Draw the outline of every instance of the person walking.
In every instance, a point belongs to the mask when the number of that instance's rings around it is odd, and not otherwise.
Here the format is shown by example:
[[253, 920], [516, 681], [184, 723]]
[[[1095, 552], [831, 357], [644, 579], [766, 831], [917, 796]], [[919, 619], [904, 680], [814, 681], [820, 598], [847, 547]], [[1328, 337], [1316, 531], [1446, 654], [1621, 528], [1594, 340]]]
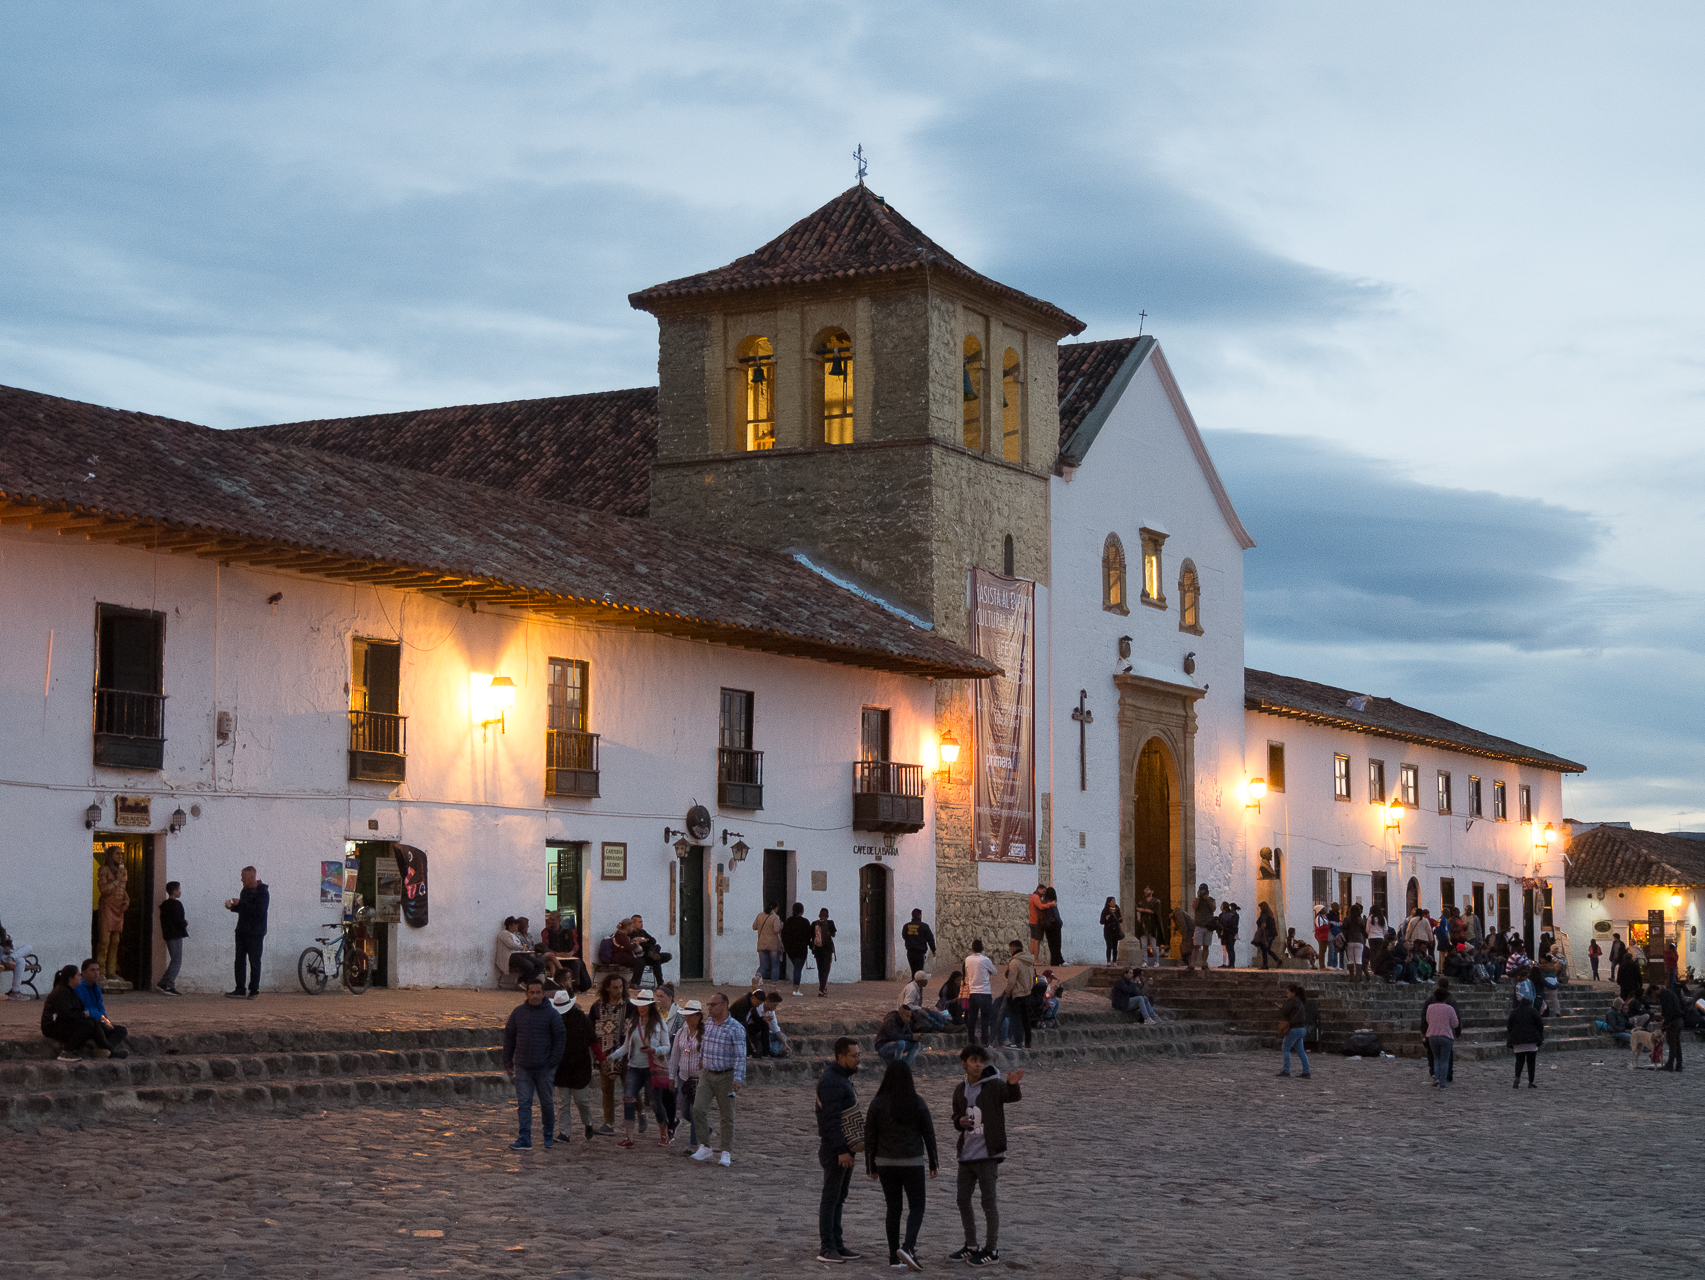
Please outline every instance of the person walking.
[[542, 1113], [544, 1146], [548, 1148], [555, 1144], [554, 1076], [566, 1046], [566, 1034], [560, 1014], [545, 1003], [542, 979], [534, 978], [527, 982], [524, 1001], [512, 1011], [505, 1025], [503, 1044], [503, 1073], [516, 1087], [519, 1134], [511, 1150], [531, 1150], [533, 1098], [538, 1097]]
[[1062, 941], [1063, 922], [1056, 891], [1051, 885], [1043, 890], [1043, 904], [1041, 913], [1041, 920], [1049, 952], [1049, 963], [1056, 966], [1063, 964]]
[[1106, 963], [1110, 965], [1117, 963], [1118, 957], [1118, 944], [1125, 936], [1123, 928], [1123, 912], [1113, 896], [1107, 896], [1100, 918], [1104, 938]]
[[1626, 945], [1619, 933], [1613, 933], [1613, 939], [1608, 952], [1608, 959], [1609, 969], [1612, 981], [1617, 981], [1620, 966], [1627, 950]]
[[586, 1141], [594, 1137], [590, 1106], [590, 1087], [594, 1065], [592, 1047], [596, 1039], [591, 1020], [568, 991], [560, 989], [552, 994], [551, 1004], [562, 1020], [565, 1034], [564, 1052], [556, 1067], [553, 1085], [564, 1093], [561, 1114], [564, 1125], [555, 1133], [556, 1141], [566, 1143], [570, 1140], [571, 1115], [578, 1107]]
[[1449, 1088], [1455, 1036], [1461, 1024], [1457, 1012], [1448, 999], [1448, 990], [1442, 985], [1435, 990], [1433, 999], [1425, 1008], [1425, 1033], [1431, 1053], [1435, 1086], [1441, 1089]]
[[909, 922], [901, 927], [901, 936], [908, 963], [908, 972], [916, 972], [925, 969], [925, 955], [936, 955], [936, 941], [930, 926], [924, 922], [922, 909], [913, 908]]
[[1278, 925], [1270, 904], [1262, 901], [1258, 906], [1258, 915], [1253, 938], [1254, 944], [1261, 958], [1261, 966], [1264, 971], [1272, 967], [1283, 968], [1283, 959], [1273, 951], [1273, 944], [1277, 939]]
[[1183, 907], [1172, 908], [1172, 922], [1178, 933], [1181, 959], [1185, 970], [1191, 969], [1195, 948], [1195, 929], [1192, 911]]
[[1682, 1032], [1685, 1026], [1685, 1007], [1676, 983], [1672, 982], [1665, 985], [1659, 993], [1659, 1005], [1663, 1021], [1663, 1030], [1669, 1051], [1668, 1059], [1661, 1070], [1678, 1073], [1683, 1070], [1682, 1044]]
[[1227, 900], [1222, 902], [1220, 912], [1215, 921], [1215, 927], [1222, 947], [1224, 958], [1223, 968], [1230, 969], [1236, 968], [1236, 946], [1241, 923], [1240, 913], [1235, 904]]
[[235, 934], [234, 988], [226, 997], [256, 999], [260, 983], [260, 970], [270, 899], [269, 886], [259, 881], [255, 866], [246, 866], [241, 871], [242, 888], [238, 897], [226, 900], [225, 907], [237, 915]]
[[608, 975], [599, 986], [598, 996], [588, 1013], [596, 1036], [592, 1054], [599, 1068], [603, 1123], [597, 1133], [604, 1136], [613, 1136], [615, 1090], [618, 1061], [614, 1056], [626, 1042], [637, 1019], [637, 1012], [627, 997], [626, 980], [618, 975]]
[[[914, 1075], [907, 1063], [891, 1063], [866, 1113], [864, 1135], [866, 1174], [880, 1183], [885, 1202], [885, 1222], [891, 1268], [922, 1269], [917, 1260], [918, 1240], [925, 1212], [926, 1173], [930, 1180], [938, 1175], [938, 1156], [935, 1132], [929, 1108], [916, 1091]], [[903, 1242], [900, 1235], [902, 1196], [906, 1207], [906, 1226]]]
[[1141, 967], [1159, 967], [1162, 950], [1167, 934], [1165, 927], [1165, 910], [1153, 890], [1152, 886], [1145, 886], [1143, 898], [1137, 903], [1135, 924], [1139, 954], [1136, 960]]
[[[642, 991], [636, 994], [630, 1003], [638, 1014], [628, 1036], [612, 1057], [622, 1064], [624, 1137], [617, 1145], [624, 1149], [634, 1149], [636, 1121], [639, 1132], [645, 1130], [644, 1101], [654, 1075], [664, 1072], [671, 1046], [669, 1032], [653, 998]], [[660, 1099], [657, 1106], [663, 1144], [667, 1145], [667, 1122]]]
[[[1437, 981], [1435, 988], [1429, 995], [1423, 1009], [1423, 1044], [1427, 1054], [1427, 1071], [1429, 1076], [1434, 1076], [1437, 1064], [1433, 1046], [1427, 1031], [1427, 1012], [1434, 1003], [1442, 1002], [1450, 1005], [1460, 1021], [1460, 1014], [1450, 988], [1449, 979], [1440, 977]], [[1454, 1054], [1445, 1069], [1445, 1084], [1454, 1083]]]
[[163, 993], [175, 996], [180, 994], [174, 985], [182, 963], [183, 941], [188, 935], [185, 912], [181, 900], [181, 883], [172, 880], [165, 885], [166, 897], [158, 906], [162, 938], [168, 950], [169, 962], [157, 985], [157, 989]]
[[857, 1097], [851, 1078], [859, 1072], [860, 1053], [856, 1040], [843, 1036], [833, 1043], [834, 1059], [823, 1069], [817, 1084], [815, 1101], [817, 1125], [820, 1139], [819, 1160], [824, 1176], [819, 1210], [820, 1262], [843, 1263], [863, 1256], [845, 1247], [842, 1226], [843, 1208], [850, 1190], [856, 1151], [861, 1149], [862, 1126], [854, 1134], [847, 1131], [848, 1112], [857, 1117]]
[[[988, 1062], [988, 1051], [975, 1043], [963, 1049], [960, 1056], [965, 1078], [954, 1089], [951, 1114], [957, 1134], [957, 1199], [966, 1243], [948, 1259], [981, 1266], [999, 1262], [998, 1171], [1007, 1151], [1004, 1111], [1007, 1105], [1023, 1100], [1020, 1085], [1025, 1073], [1021, 1068], [1004, 1077]], [[979, 1192], [985, 1221], [985, 1243], [978, 1249], [972, 1196]]]
[[1590, 941], [1587, 953], [1591, 970], [1591, 979], [1597, 982], [1600, 978], [1600, 961], [1603, 954], [1603, 950], [1595, 939]]
[[1277, 1076], [1287, 1077], [1291, 1075], [1291, 1055], [1295, 1052], [1300, 1067], [1299, 1078], [1310, 1078], [1310, 1065], [1305, 1046], [1307, 1019], [1307, 992], [1300, 984], [1288, 984], [1287, 999], [1280, 1004], [1279, 1013], [1282, 1042], [1282, 1067]]
[[765, 981], [784, 981], [783, 960], [785, 954], [782, 943], [783, 922], [777, 911], [775, 904], [766, 904], [765, 909], [755, 918], [752, 928], [757, 933], [758, 973]]
[[693, 1000], [679, 1006], [683, 1019], [683, 1026], [674, 1036], [670, 1054], [669, 1069], [677, 1099], [677, 1115], [686, 1117], [689, 1125], [688, 1155], [692, 1154], [699, 1146], [697, 1125], [693, 1117], [694, 1105], [701, 1072], [701, 1055], [700, 1048], [704, 1023], [704, 1013], [699, 1001]]
[[1366, 960], [1366, 950], [1368, 938], [1368, 928], [1361, 903], [1352, 904], [1344, 923], [1342, 932], [1346, 951], [1346, 967], [1351, 978], [1365, 980], [1370, 976]]
[[1210, 948], [1215, 938], [1216, 905], [1206, 884], [1200, 884], [1193, 904], [1192, 919], [1194, 947], [1200, 953], [1202, 971], [1206, 972], [1210, 964]]
[[1030, 1049], [1032, 1040], [1031, 996], [1036, 982], [1034, 963], [1018, 940], [1009, 942], [1010, 954], [1003, 993], [1006, 1027], [996, 1027], [1004, 1047]]
[[712, 1157], [713, 1149], [709, 1144], [709, 1106], [713, 1101], [717, 1105], [720, 1125], [721, 1154], [719, 1165], [730, 1167], [734, 1134], [734, 1101], [746, 1073], [746, 1029], [731, 1018], [726, 996], [719, 991], [713, 993], [708, 1002], [708, 1020], [703, 1028], [700, 1047], [701, 1059], [700, 1083], [694, 1100], [693, 1120], [702, 1144], [693, 1152], [693, 1159], [703, 1161]]
[[795, 902], [792, 908], [792, 913], [782, 926], [781, 943], [784, 956], [792, 972], [793, 996], [801, 996], [800, 986], [804, 967], [809, 956], [813, 929], [810, 921], [805, 917], [803, 904]]
[[812, 924], [810, 946], [819, 981], [818, 997], [826, 998], [828, 978], [835, 953], [836, 927], [826, 908], [820, 910], [818, 919]]
[[994, 963], [983, 954], [983, 941], [976, 938], [972, 944], [972, 951], [964, 960], [964, 988], [969, 997], [966, 1018], [967, 1042], [977, 1044], [979, 1027], [987, 1039], [993, 1039], [995, 1030], [992, 1026], [993, 981], [996, 969]]
[[1537, 1053], [1544, 1040], [1544, 1021], [1528, 999], [1517, 999], [1515, 1007], [1508, 1016], [1506, 1027], [1506, 1042], [1515, 1057], [1514, 1088], [1520, 1088], [1523, 1069], [1527, 1071], [1529, 1088], [1535, 1088], [1534, 1078]]

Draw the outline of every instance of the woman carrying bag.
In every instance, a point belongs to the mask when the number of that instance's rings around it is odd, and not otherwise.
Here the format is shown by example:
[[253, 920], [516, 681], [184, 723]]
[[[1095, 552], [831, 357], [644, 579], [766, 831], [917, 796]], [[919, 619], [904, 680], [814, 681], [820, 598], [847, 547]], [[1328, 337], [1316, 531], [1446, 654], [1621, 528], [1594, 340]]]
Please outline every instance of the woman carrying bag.
[[[659, 1012], [654, 1000], [645, 996], [637, 996], [631, 1003], [637, 1011], [637, 1021], [625, 1042], [610, 1058], [626, 1067], [623, 1103], [624, 1139], [617, 1145], [628, 1150], [635, 1146], [635, 1123], [643, 1133], [645, 1125], [641, 1102], [644, 1092], [654, 1077], [665, 1078], [670, 1049], [670, 1038], [667, 1026]], [[659, 1145], [668, 1145], [669, 1134], [661, 1096], [654, 1099], [661, 1131]]]
[[[925, 1210], [925, 1170], [931, 1180], [938, 1175], [937, 1150], [933, 1122], [927, 1105], [917, 1093], [912, 1071], [903, 1061], [890, 1064], [864, 1119], [864, 1149], [868, 1178], [880, 1182], [886, 1205], [886, 1227], [891, 1266], [922, 1270], [916, 1259], [917, 1242]], [[906, 1229], [903, 1244], [899, 1232], [902, 1195], [907, 1203]]]
[[1100, 920], [1106, 945], [1106, 962], [1110, 965], [1116, 963], [1118, 958], [1118, 943], [1124, 938], [1122, 911], [1113, 897], [1108, 896]]
[[703, 1030], [703, 1011], [699, 1001], [693, 1000], [677, 1007], [683, 1018], [683, 1027], [674, 1036], [669, 1057], [669, 1073], [675, 1087], [677, 1099], [677, 1114], [686, 1116], [689, 1127], [688, 1155], [697, 1150], [699, 1143], [693, 1109], [702, 1068], [700, 1047]]

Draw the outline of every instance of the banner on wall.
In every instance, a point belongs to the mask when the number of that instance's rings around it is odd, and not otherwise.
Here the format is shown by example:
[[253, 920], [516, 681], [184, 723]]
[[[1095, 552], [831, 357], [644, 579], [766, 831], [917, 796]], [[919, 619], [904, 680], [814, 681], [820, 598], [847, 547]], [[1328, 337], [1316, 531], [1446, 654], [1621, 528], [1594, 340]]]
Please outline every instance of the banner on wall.
[[973, 756], [974, 858], [980, 862], [1035, 864], [1034, 689], [1035, 641], [1034, 582], [972, 569], [972, 650], [1002, 667], [1002, 674], [974, 682], [974, 752]]
[[428, 897], [427, 854], [422, 849], [398, 843], [394, 846], [395, 858], [402, 875], [402, 897], [401, 908], [403, 921], [409, 926], [415, 928], [425, 927], [429, 922]]
[[322, 860], [321, 865], [320, 904], [324, 906], [341, 907], [343, 900], [344, 862], [340, 860]]

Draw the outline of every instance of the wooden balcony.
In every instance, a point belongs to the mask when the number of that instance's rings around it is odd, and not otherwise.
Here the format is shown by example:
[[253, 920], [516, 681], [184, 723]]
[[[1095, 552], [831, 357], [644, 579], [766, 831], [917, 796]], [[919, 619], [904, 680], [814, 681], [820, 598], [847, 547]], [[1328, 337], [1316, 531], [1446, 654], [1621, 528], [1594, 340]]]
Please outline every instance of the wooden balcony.
[[349, 780], [356, 781], [400, 782], [406, 779], [406, 716], [368, 711], [350, 711]]
[[884, 761], [860, 761], [854, 763], [853, 826], [855, 830], [895, 833], [912, 833], [922, 829], [924, 822], [924, 771], [922, 766]]
[[93, 761], [96, 766], [153, 770], [163, 769], [163, 695], [127, 690], [97, 688], [94, 692], [94, 740]]
[[547, 730], [545, 794], [564, 797], [595, 798], [599, 796], [599, 734], [572, 730]]
[[721, 808], [743, 810], [761, 810], [763, 806], [763, 792], [762, 777], [763, 752], [730, 748], [718, 748], [718, 803]]

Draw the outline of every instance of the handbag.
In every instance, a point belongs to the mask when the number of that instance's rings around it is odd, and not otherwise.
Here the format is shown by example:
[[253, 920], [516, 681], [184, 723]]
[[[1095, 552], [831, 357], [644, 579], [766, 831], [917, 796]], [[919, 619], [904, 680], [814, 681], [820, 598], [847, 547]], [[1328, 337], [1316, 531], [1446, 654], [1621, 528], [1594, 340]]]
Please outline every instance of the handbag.
[[841, 1113], [841, 1127], [849, 1149], [852, 1153], [862, 1153], [865, 1147], [864, 1136], [864, 1114], [855, 1104]]
[[647, 1053], [648, 1065], [650, 1073], [650, 1083], [653, 1090], [669, 1090], [673, 1088], [673, 1081], [666, 1068], [659, 1065], [655, 1053], [648, 1048]]

